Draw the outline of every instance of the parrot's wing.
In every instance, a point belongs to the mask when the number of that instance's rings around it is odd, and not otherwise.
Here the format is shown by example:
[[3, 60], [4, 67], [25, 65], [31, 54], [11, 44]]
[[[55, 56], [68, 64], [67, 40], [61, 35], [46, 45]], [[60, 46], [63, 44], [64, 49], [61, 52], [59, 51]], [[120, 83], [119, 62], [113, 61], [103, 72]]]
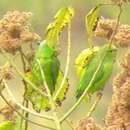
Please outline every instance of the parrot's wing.
[[100, 79], [99, 79], [94, 83], [94, 87], [92, 89], [91, 87], [91, 91], [90, 89], [91, 93], [92, 93], [96, 91], [102, 90], [106, 82], [109, 78], [111, 75], [113, 69], [114, 59], [112, 58], [110, 58], [106, 60], [104, 66], [103, 65], [102, 75], [100, 75]]
[[55, 88], [55, 84], [56, 84], [59, 71], [60, 64], [59, 63], [58, 59], [56, 58], [52, 58], [54, 59], [50, 59], [46, 60], [46, 61], [42, 67], [43, 67], [43, 69], [46, 81], [49, 88], [52, 94], [54, 92]]
[[83, 73], [79, 83], [78, 86], [76, 93], [76, 97], [79, 98], [81, 96], [85, 89], [88, 85], [90, 81], [92, 76], [93, 76], [93, 74], [95, 71], [96, 67], [97, 68], [94, 64], [92, 65], [90, 66], [92, 67], [89, 67], [90, 65], [85, 69]]

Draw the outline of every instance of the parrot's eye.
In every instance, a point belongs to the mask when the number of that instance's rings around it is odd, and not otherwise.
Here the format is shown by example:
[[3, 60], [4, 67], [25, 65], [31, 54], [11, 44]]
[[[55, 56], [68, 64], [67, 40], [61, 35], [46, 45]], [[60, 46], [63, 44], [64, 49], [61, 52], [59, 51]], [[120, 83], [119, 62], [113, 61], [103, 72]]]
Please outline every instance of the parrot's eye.
[[111, 49], [109, 50], [107, 51], [111, 53], [115, 50]]

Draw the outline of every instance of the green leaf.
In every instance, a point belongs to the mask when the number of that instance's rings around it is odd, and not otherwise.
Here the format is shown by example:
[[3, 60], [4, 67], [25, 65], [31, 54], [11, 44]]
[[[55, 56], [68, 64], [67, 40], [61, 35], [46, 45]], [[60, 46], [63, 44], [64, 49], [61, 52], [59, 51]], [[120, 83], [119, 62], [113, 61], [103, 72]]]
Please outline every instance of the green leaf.
[[15, 124], [11, 121], [5, 121], [2, 123], [0, 123], [0, 130], [17, 130], [15, 128]]
[[[50, 108], [50, 104], [47, 98], [42, 96], [43, 95], [38, 94], [40, 93], [36, 91], [29, 85], [28, 86], [25, 93], [25, 98], [31, 102], [34, 110], [37, 110], [35, 111], [40, 112], [42, 110], [48, 110]], [[33, 76], [32, 72], [28, 72], [26, 75], [28, 79], [29, 80], [37, 86], [39, 90], [43, 90], [44, 92], [43, 88], [44, 88], [42, 84], [38, 82], [38, 80]]]
[[[59, 106], [66, 97], [66, 95], [69, 85], [68, 79], [66, 79], [62, 88], [59, 94], [59, 96], [58, 94], [55, 101], [58, 103]], [[60, 86], [64, 76], [63, 74], [64, 73], [60, 71], [59, 74], [55, 88], [56, 88], [56, 89], [53, 95], [54, 96], [57, 91], [58, 90]]]
[[96, 6], [95, 8], [91, 9], [87, 16], [86, 17], [86, 26], [87, 32], [89, 36], [92, 36], [94, 27], [95, 26], [98, 19], [97, 14], [99, 10], [99, 7], [101, 6]]
[[[39, 112], [39, 111], [43, 110], [47, 111], [52, 108], [51, 107], [51, 106], [49, 102], [48, 98], [42, 96], [30, 86], [28, 86], [26, 90], [25, 96], [27, 100], [28, 99], [32, 104], [34, 109]], [[57, 105], [61, 105], [62, 102], [65, 98], [65, 96], [67, 92], [69, 85], [68, 80], [66, 79], [62, 89], [59, 95], [57, 96], [55, 101]], [[40, 90], [43, 90], [44, 86], [43, 88], [43, 85], [38, 83], [36, 79], [35, 79], [31, 73], [30, 71], [28, 74], [27, 72], [27, 76], [30, 81], [37, 85]], [[60, 70], [55, 87], [55, 92], [54, 90], [53, 97], [60, 86], [61, 83], [63, 78], [63, 74]]]
[[70, 23], [72, 18], [74, 14], [74, 9], [70, 7], [65, 7], [67, 8], [61, 8], [56, 14], [54, 18], [54, 22], [50, 23], [47, 28], [46, 33], [46, 40], [50, 41], [49, 42], [49, 46], [51, 47], [55, 47], [58, 43], [58, 38], [60, 33], [66, 25]]
[[87, 66], [94, 57], [99, 50], [99, 47], [94, 47], [92, 48], [88, 48], [82, 51], [77, 57], [75, 61], [75, 65], [76, 71], [78, 76], [81, 77], [82, 74]]
[[116, 55], [117, 50], [113, 47], [109, 47], [111, 46], [108, 44], [107, 44], [100, 48], [100, 49], [93, 59], [92, 60], [85, 69], [81, 76], [79, 83], [77, 87], [76, 97], [79, 98], [83, 93], [86, 89], [86, 88], [90, 82], [100, 63], [101, 61], [101, 64], [98, 72], [95, 78], [92, 83], [92, 84], [88, 89], [87, 94], [89, 94], [89, 95], [94, 93], [95, 92], [102, 90], [105, 84], [109, 78], [112, 72], [113, 68], [113, 64], [115, 63]]

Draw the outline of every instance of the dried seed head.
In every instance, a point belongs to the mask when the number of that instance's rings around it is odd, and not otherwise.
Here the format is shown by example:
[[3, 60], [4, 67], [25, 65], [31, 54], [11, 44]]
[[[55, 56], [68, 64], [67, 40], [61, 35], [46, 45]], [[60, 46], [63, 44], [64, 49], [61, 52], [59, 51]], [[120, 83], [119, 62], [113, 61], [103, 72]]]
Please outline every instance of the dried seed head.
[[[102, 17], [99, 21], [96, 28], [94, 33], [95, 33], [96, 36], [108, 39], [110, 39], [111, 36], [114, 30], [116, 25], [116, 21], [114, 20], [106, 19]], [[115, 35], [113, 39], [113, 44], [117, 47], [126, 47], [130, 45], [130, 26], [128, 25], [119, 25], [119, 26]]]
[[113, 29], [116, 23], [116, 21], [114, 20], [106, 19], [102, 17], [101, 17], [98, 22], [97, 25], [96, 29], [95, 30], [95, 35], [101, 37], [109, 39], [113, 32]]
[[112, 102], [108, 110], [106, 118], [106, 123], [108, 127], [112, 128], [119, 128], [117, 129], [127, 128], [130, 123], [130, 53], [128, 53], [125, 57], [125, 58], [122, 63], [123, 71], [119, 74], [117, 76], [114, 81], [113, 86], [113, 93], [114, 93], [112, 98]]
[[14, 108], [15, 109], [17, 110], [19, 108], [11, 101], [9, 102], [10, 104], [14, 109], [7, 105], [6, 105], [2, 108], [0, 110], [0, 115], [1, 113], [4, 117], [4, 121], [5, 120], [15, 121], [16, 117], [15, 113]]
[[4, 79], [8, 80], [12, 78], [13, 76], [12, 69], [10, 65], [9, 64], [5, 64], [5, 65], [0, 67], [0, 79]]
[[81, 120], [75, 130], [101, 130], [101, 128], [95, 123], [94, 119], [90, 117], [91, 118], [85, 118]]
[[7, 12], [8, 13], [4, 15], [4, 16], [0, 21], [0, 47], [4, 49], [6, 51], [11, 53], [15, 53], [21, 46], [24, 43], [29, 42], [33, 43], [31, 42], [36, 42], [41, 39], [40, 38], [36, 33], [31, 32], [29, 26], [28, 21], [32, 14], [27, 12], [11, 11]]

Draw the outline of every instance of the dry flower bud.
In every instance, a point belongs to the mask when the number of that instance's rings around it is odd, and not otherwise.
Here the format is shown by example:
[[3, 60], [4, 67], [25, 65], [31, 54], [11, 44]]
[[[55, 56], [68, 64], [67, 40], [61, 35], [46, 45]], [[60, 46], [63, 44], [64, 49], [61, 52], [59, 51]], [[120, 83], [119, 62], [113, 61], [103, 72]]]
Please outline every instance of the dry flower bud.
[[81, 120], [75, 130], [101, 130], [101, 128], [95, 123], [94, 119], [90, 117], [91, 118], [85, 118]]
[[30, 18], [32, 14], [29, 12], [10, 11], [6, 13], [8, 14], [3, 15], [5, 16], [0, 20], [0, 47], [4, 49], [6, 51], [11, 53], [15, 53], [22, 45], [23, 43], [32, 42], [30, 43], [36, 42], [40, 40], [40, 36], [37, 34], [33, 32], [31, 32], [29, 27], [30, 27], [28, 23], [28, 21]]
[[114, 20], [106, 19], [102, 17], [101, 17], [98, 22], [97, 25], [96, 29], [95, 30], [95, 35], [101, 37], [109, 39], [113, 32], [113, 29], [116, 24], [116, 21]]
[[13, 110], [9, 105], [5, 105], [4, 107], [0, 109], [0, 115], [1, 113], [4, 117], [4, 120], [7, 120], [14, 121], [16, 117], [15, 112], [14, 110], [15, 108], [17, 111], [18, 107], [16, 106], [17, 105], [12, 102], [12, 101], [8, 102], [10, 103], [10, 105], [14, 108]]
[[107, 130], [116, 130], [125, 128], [126, 130], [129, 126], [127, 125], [130, 124], [130, 53], [128, 53], [125, 57], [122, 63], [121, 64], [123, 68], [123, 71], [119, 74], [117, 76], [114, 81], [113, 86], [113, 93], [114, 93], [112, 97], [112, 102], [108, 109], [108, 111], [106, 117], [106, 123], [109, 129]]
[[[115, 20], [107, 19], [106, 19], [102, 17], [101, 20], [100, 18], [97, 24], [97, 26], [94, 32], [95, 33], [95, 37], [96, 36], [108, 39], [109, 41], [110, 37], [111, 37], [116, 25], [116, 21]], [[119, 25], [119, 26], [115, 35], [113, 39], [113, 44], [118, 47], [126, 47], [130, 45], [130, 25]]]
[[9, 64], [5, 64], [5, 65], [0, 67], [0, 79], [4, 79], [8, 80], [12, 78], [13, 75], [12, 74], [11, 66]]

